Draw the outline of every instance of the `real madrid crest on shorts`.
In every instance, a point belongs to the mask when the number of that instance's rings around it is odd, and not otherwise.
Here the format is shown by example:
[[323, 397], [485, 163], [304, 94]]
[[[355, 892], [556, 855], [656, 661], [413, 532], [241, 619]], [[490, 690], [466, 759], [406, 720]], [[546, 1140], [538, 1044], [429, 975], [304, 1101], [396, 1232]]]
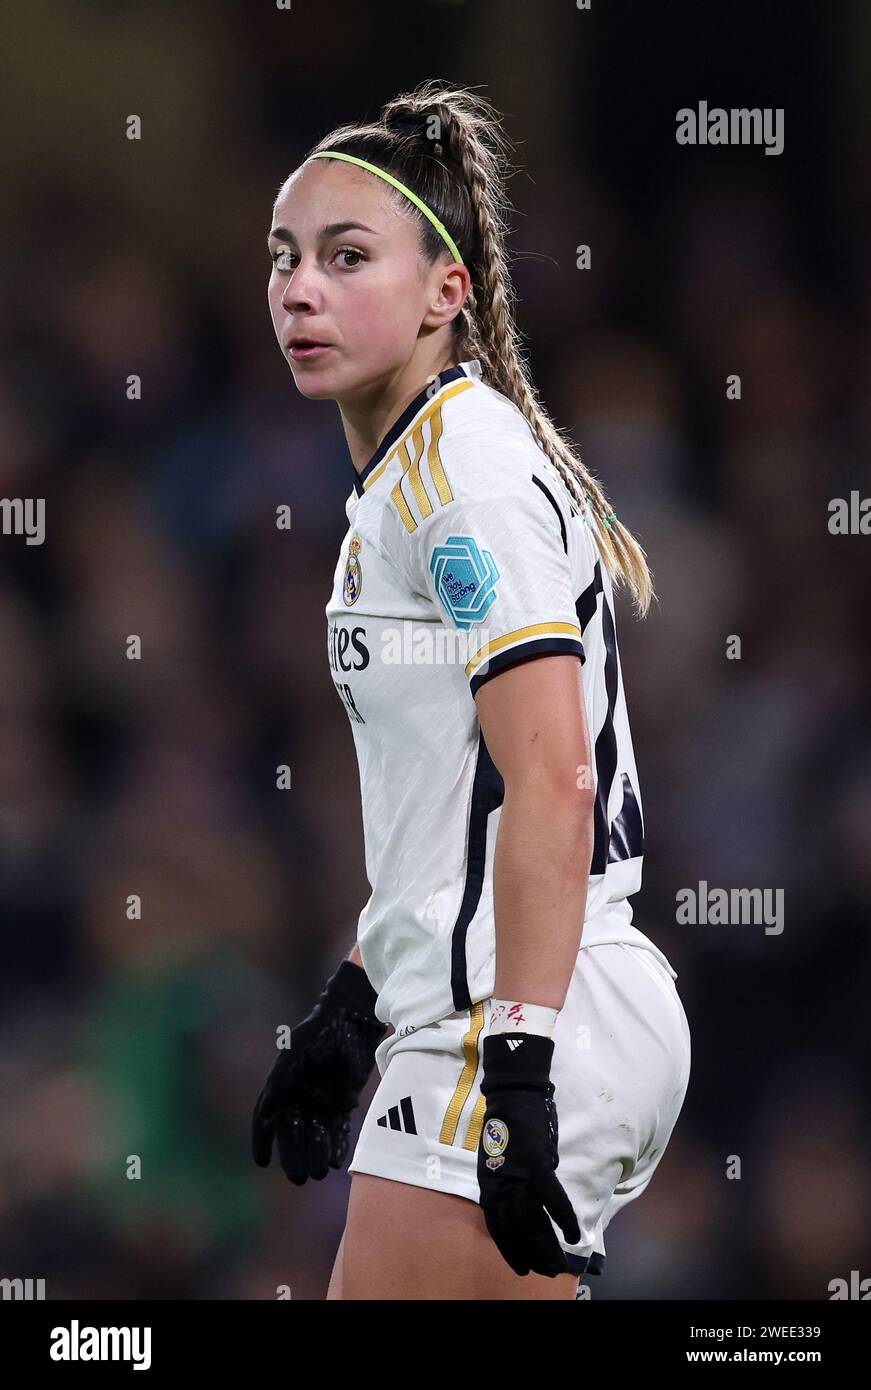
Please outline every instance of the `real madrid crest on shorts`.
[[349, 550], [343, 585], [343, 601], [348, 606], [353, 605], [359, 597], [362, 585], [362, 574], [361, 565], [358, 557], [362, 546], [362, 541], [358, 534], [354, 533], [349, 544]]
[[482, 1142], [483, 1149], [488, 1156], [485, 1161], [488, 1168], [495, 1171], [505, 1162], [503, 1155], [508, 1143], [508, 1125], [503, 1121], [492, 1117], [484, 1127]]

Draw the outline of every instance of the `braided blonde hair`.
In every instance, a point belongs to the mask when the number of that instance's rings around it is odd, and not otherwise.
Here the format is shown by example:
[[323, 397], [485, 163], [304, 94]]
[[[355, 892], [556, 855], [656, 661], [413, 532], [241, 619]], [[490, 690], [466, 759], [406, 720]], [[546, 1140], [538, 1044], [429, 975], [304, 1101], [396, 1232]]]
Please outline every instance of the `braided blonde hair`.
[[[378, 123], [340, 127], [322, 140], [308, 153], [329, 149], [357, 155], [388, 171], [416, 192], [445, 225], [458, 246], [471, 278], [471, 289], [452, 326], [458, 358], [479, 358], [483, 380], [505, 395], [523, 414], [537, 443], [553, 464], [585, 516], [595, 518], [599, 550], [611, 579], [628, 585], [639, 615], [647, 613], [654, 591], [644, 552], [613, 511], [606, 494], [542, 404], [530, 377], [514, 315], [515, 298], [506, 251], [507, 217], [511, 207], [505, 190], [511, 144], [491, 103], [468, 88], [452, 87], [429, 79], [386, 103]], [[423, 252], [431, 263], [446, 253], [445, 243], [430, 223], [407, 199], [385, 184], [385, 188], [421, 225]]]

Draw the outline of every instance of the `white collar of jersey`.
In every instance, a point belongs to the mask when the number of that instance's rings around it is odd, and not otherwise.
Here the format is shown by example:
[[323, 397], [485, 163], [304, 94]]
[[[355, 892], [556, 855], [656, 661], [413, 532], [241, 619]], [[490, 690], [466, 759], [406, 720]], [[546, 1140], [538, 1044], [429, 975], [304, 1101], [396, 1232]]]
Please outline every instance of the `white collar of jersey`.
[[[420, 392], [406, 408], [387, 432], [370, 460], [359, 474], [351, 462], [355, 489], [359, 497], [363, 495], [365, 481], [371, 473], [381, 462], [392, 447], [410, 427], [418, 413], [434, 399], [430, 384]], [[480, 358], [468, 360], [439, 374], [440, 389], [464, 377], [482, 381]]]

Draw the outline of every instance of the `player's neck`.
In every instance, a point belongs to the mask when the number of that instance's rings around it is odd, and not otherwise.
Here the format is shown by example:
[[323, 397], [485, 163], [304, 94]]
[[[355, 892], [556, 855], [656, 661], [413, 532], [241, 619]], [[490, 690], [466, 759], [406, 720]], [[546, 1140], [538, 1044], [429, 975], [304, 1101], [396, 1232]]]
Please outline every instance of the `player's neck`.
[[338, 401], [347, 443], [352, 463], [358, 474], [363, 472], [388, 432], [415, 398], [431, 384], [438, 375], [456, 364], [456, 353], [441, 353], [427, 362], [415, 356], [397, 376], [350, 400], [342, 399]]

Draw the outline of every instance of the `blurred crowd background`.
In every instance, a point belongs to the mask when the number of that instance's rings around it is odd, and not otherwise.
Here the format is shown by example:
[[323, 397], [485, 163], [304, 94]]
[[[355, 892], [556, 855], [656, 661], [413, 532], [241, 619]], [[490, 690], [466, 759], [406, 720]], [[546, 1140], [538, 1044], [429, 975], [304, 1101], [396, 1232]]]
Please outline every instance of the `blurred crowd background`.
[[[336, 406], [299, 397], [268, 318], [266, 232], [277, 186], [335, 123], [376, 117], [383, 101], [430, 75], [477, 87], [497, 105], [517, 146], [512, 249], [520, 319], [538, 388], [648, 552], [660, 599], [643, 624], [619, 601], [618, 628], [645, 813], [648, 854], [634, 918], [671, 959], [692, 1030], [693, 1071], [683, 1115], [650, 1189], [608, 1228], [606, 1275], [588, 1280], [594, 1298], [827, 1298], [830, 1279], [871, 1274], [869, 1147], [871, 812], [869, 536], [829, 533], [829, 500], [871, 494], [871, 162], [869, 156], [871, 9], [862, 3], [634, 3], [332, 3], [62, 4], [37, 0], [2, 12], [0, 496], [46, 498], [46, 543], [0, 535], [0, 1276], [45, 1277], [48, 1298], [271, 1298], [286, 1283], [295, 1298], [322, 1299], [343, 1227], [349, 1175], [297, 1188], [249, 1158], [250, 1112], [271, 1060], [275, 1021], [298, 1022], [352, 943], [367, 893], [353, 737], [327, 668], [324, 613], [353, 477]], [[698, 104], [784, 108], [785, 149], [677, 146], [674, 113]], [[675, 893], [707, 884], [784, 890], [785, 928], [676, 924]], [[275, 508], [292, 506], [292, 531], [275, 530]], [[142, 636], [143, 660], [126, 659], [128, 634]], [[292, 767], [292, 790], [276, 790], [275, 767]], [[142, 117], [142, 140], [125, 138], [127, 116]], [[592, 269], [576, 269], [578, 245], [592, 247]], [[126, 916], [131, 893], [142, 895], [143, 920]], [[725, 396], [730, 373], [741, 375], [741, 401]], [[142, 400], [127, 399], [129, 374], [142, 377]], [[126, 1177], [129, 1154], [142, 1157], [142, 1180]]]

